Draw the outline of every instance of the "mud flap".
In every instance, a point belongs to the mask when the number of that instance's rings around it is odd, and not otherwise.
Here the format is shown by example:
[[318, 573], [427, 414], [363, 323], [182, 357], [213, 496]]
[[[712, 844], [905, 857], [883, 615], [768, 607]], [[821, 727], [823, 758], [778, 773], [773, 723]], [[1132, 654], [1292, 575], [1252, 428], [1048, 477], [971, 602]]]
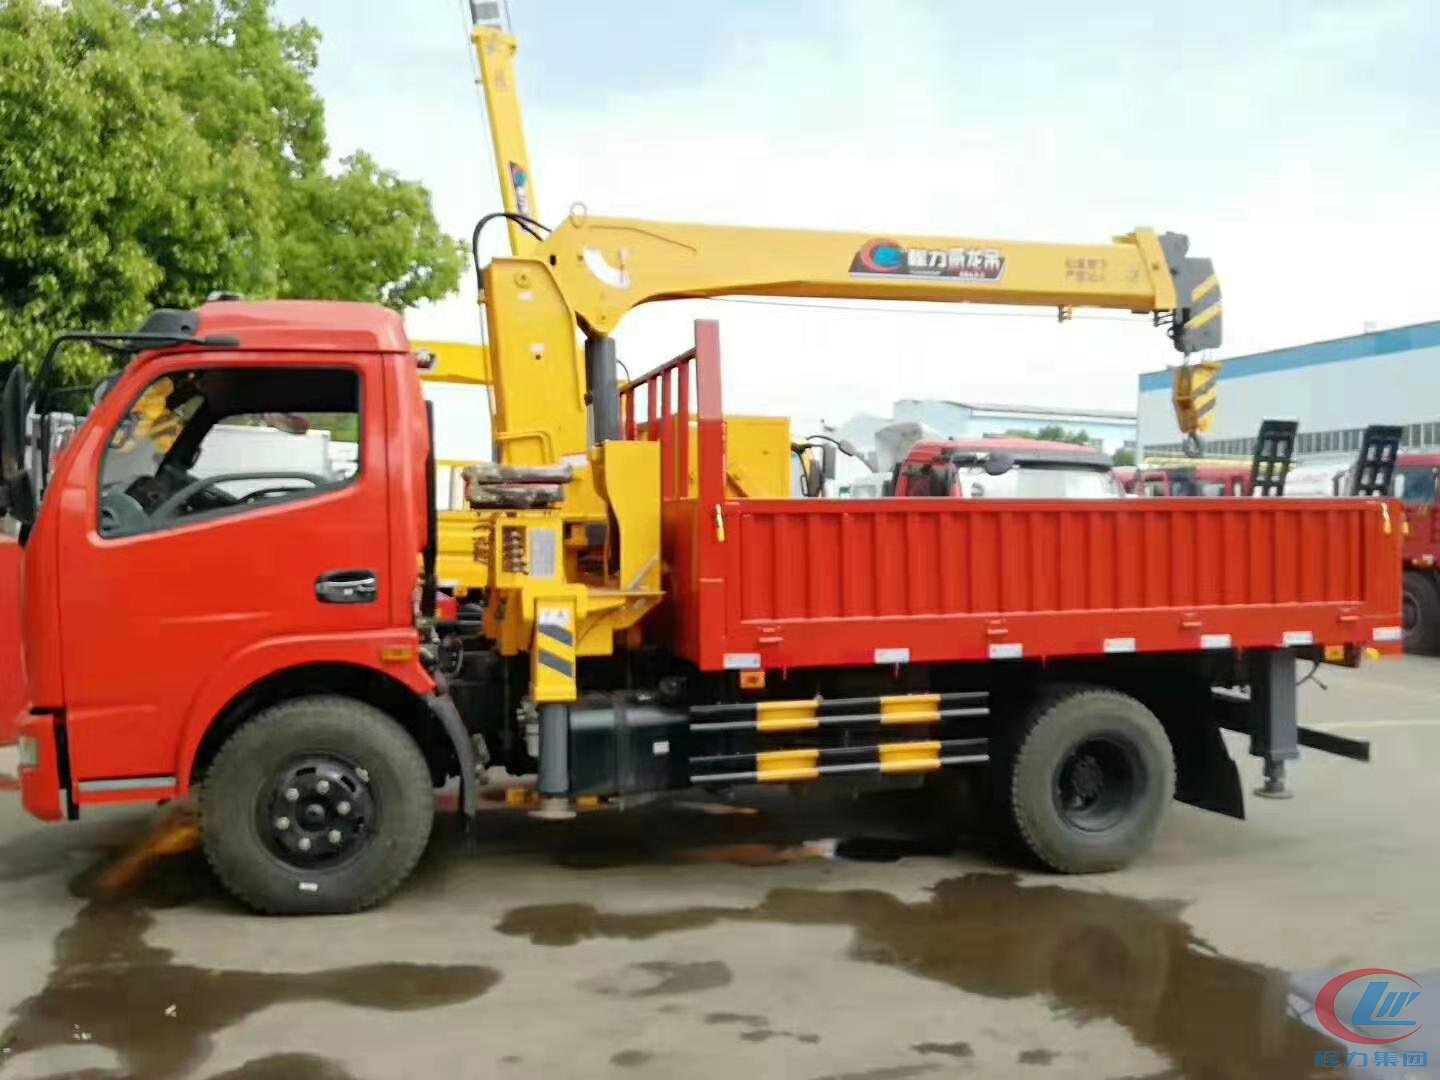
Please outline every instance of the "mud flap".
[[1244, 820], [1245, 816], [1244, 796], [1238, 768], [1230, 756], [1221, 733], [1221, 725], [1211, 716], [1197, 715], [1167, 726], [1174, 750], [1176, 763], [1176, 800], [1207, 810]]
[[449, 739], [456, 756], [459, 772], [460, 791], [459, 808], [467, 822], [474, 818], [478, 807], [478, 758], [475, 747], [466, 729], [456, 706], [450, 696], [443, 676], [436, 675], [437, 686], [436, 693], [427, 699], [427, 704]]

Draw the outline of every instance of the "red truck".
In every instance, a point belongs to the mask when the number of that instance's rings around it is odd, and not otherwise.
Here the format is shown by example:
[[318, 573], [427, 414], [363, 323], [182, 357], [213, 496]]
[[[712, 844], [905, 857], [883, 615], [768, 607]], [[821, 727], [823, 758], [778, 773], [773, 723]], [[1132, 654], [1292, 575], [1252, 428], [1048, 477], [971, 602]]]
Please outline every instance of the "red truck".
[[[1359, 756], [1355, 744], [1297, 726], [1294, 664], [1331, 644], [1391, 643], [1398, 635], [1400, 529], [1384, 500], [762, 500], [727, 498], [717, 332], [697, 323], [697, 345], [676, 363], [696, 381], [660, 432], [662, 464], [686, 453], [667, 434], [698, 424], [698, 488], [670, 487], [663, 504], [668, 600], [646, 640], [624, 662], [589, 667], [590, 691], [568, 714], [565, 763], [567, 797], [875, 773], [890, 780], [990, 759], [1021, 844], [1046, 865], [1069, 872], [1116, 867], [1144, 848], [1169, 797], [1243, 816], [1236, 770], [1218, 736], [1221, 725], [1248, 730], [1274, 790], [1301, 743]], [[418, 599], [435, 516], [426, 492], [431, 448], [418, 372], [398, 316], [365, 305], [228, 302], [159, 317], [64, 453], [39, 508], [25, 506], [32, 475], [4, 448], [10, 510], [26, 519], [24, 610], [31, 708], [20, 725], [24, 806], [44, 820], [78, 816], [88, 805], [173, 800], [202, 785], [207, 851], [225, 883], [255, 908], [285, 912], [349, 910], [376, 902], [408, 873], [429, 831], [431, 788], [459, 776], [464, 807], [473, 810], [478, 763], [540, 773], [524, 671], [473, 639], [463, 660]], [[186, 470], [220, 419], [298, 414], [352, 415], [362, 439], [359, 473], [341, 481], [269, 472], [194, 479]], [[183, 428], [160, 455], [134, 428], [136, 402], [158, 385]], [[6, 388], [4, 436], [12, 449], [25, 387]], [[1249, 686], [1248, 703], [1219, 702], [1211, 686]], [[886, 738], [915, 722], [931, 735], [919, 741]]]
[[1440, 649], [1440, 578], [1437, 574], [1437, 561], [1440, 557], [1440, 521], [1435, 512], [1437, 471], [1440, 471], [1440, 453], [1401, 453], [1396, 459], [1394, 493], [1404, 504], [1407, 528], [1403, 551], [1403, 621], [1406, 650], [1417, 652], [1433, 652]]
[[19, 613], [19, 594], [21, 561], [19, 544], [6, 537], [0, 535], [0, 747], [14, 744], [16, 719], [24, 708], [27, 698], [24, 675]]
[[1019, 437], [923, 440], [912, 446], [901, 463], [896, 466], [891, 481], [891, 493], [898, 496], [985, 498], [1089, 499], [1119, 497], [1123, 494], [1108, 456], [1093, 447]]

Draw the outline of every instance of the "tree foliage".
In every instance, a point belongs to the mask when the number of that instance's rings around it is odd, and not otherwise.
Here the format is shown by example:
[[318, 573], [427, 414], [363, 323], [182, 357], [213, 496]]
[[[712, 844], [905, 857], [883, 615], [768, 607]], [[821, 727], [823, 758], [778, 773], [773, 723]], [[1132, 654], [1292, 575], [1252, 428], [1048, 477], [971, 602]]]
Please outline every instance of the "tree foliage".
[[1050, 424], [1033, 431], [1013, 429], [1006, 432], [1008, 436], [1045, 441], [1062, 442], [1085, 446], [1096, 445], [1085, 429], [1069, 429], [1057, 424]]
[[[0, 362], [38, 359], [51, 335], [63, 329], [133, 327], [155, 306], [193, 307], [217, 288], [259, 297], [292, 296], [379, 301], [397, 309], [453, 291], [463, 268], [463, 248], [436, 225], [428, 192], [357, 152], [329, 171], [323, 104], [312, 86], [319, 34], [304, 22], [286, 26], [273, 18], [267, 0], [0, 0]], [[94, 363], [78, 350], [72, 363]]]

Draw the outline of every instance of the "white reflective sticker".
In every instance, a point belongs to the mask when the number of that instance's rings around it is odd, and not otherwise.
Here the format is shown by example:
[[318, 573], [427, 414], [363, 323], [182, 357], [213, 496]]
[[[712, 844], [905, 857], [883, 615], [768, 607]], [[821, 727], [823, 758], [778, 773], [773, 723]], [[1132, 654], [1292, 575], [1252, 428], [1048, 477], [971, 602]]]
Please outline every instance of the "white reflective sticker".
[[549, 580], [556, 577], [558, 570], [558, 561], [559, 535], [558, 530], [538, 528], [530, 530], [530, 577], [542, 580]]
[[571, 609], [567, 606], [547, 606], [542, 603], [538, 607], [538, 624], [544, 626], [555, 626], [569, 628], [571, 624]]
[[1378, 627], [1373, 629], [1372, 636], [1374, 641], [1381, 642], [1391, 642], [1403, 640], [1403, 631], [1401, 627]]
[[318, 892], [319, 888], [318, 883], [314, 882], [299, 882], [298, 885], [299, 890], [303, 892], [313, 893]]
[[652, 747], [653, 756], [661, 756], [668, 755], [670, 748], [668, 740], [658, 740], [653, 742]]
[[989, 646], [988, 654], [990, 659], [1015, 659], [1023, 657], [1023, 643], [996, 643]]
[[910, 650], [906, 648], [891, 648], [874, 650], [874, 664], [901, 664], [910, 662]]
[[1200, 639], [1201, 649], [1228, 649], [1232, 647], [1232, 637], [1228, 634], [1202, 634]]
[[1132, 637], [1125, 637], [1121, 638], [1105, 638], [1103, 648], [1105, 653], [1132, 653], [1136, 651], [1136, 639]]
[[1283, 633], [1282, 642], [1282, 646], [1296, 646], [1309, 645], [1314, 643], [1314, 636], [1312, 631], [1287, 631]]
[[755, 670], [761, 668], [761, 659], [759, 653], [725, 653], [723, 659], [723, 667], [728, 670]]

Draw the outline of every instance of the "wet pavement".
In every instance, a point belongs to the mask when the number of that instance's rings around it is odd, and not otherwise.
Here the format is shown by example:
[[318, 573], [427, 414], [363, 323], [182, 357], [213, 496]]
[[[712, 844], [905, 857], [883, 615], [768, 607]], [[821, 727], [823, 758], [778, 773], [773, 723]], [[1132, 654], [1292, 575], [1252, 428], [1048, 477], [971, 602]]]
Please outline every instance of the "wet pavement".
[[[1346, 1075], [1316, 1058], [1338, 1046], [1314, 1021], [1312, 988], [1330, 974], [1361, 965], [1440, 973], [1433, 824], [1440, 806], [1431, 763], [1440, 752], [1440, 661], [1408, 660], [1323, 676], [1331, 689], [1304, 688], [1308, 720], [1375, 741], [1370, 767], [1308, 753], [1294, 774], [1295, 800], [1252, 803], [1245, 824], [1176, 806], [1150, 856], [1121, 873], [1081, 879], [1018, 872], [986, 848], [981, 835], [919, 829], [920, 801], [907, 795], [846, 801], [769, 792], [743, 806], [692, 799], [544, 824], [491, 802], [474, 839], [443, 823], [412, 885], [383, 909], [355, 917], [277, 920], [242, 913], [217, 889], [196, 852], [136, 857], [173, 831], [168, 811], [112, 811], [63, 828], [26, 820], [8, 796], [0, 804], [0, 1077], [367, 1079], [434, 1075], [500, 1077], [780, 1077], [874, 1080], [959, 1076], [1275, 1078]], [[1440, 1076], [1440, 1061], [1427, 1068], [1371, 1068], [1367, 1076]], [[1259, 778], [1255, 762], [1241, 761], [1248, 787]]]

